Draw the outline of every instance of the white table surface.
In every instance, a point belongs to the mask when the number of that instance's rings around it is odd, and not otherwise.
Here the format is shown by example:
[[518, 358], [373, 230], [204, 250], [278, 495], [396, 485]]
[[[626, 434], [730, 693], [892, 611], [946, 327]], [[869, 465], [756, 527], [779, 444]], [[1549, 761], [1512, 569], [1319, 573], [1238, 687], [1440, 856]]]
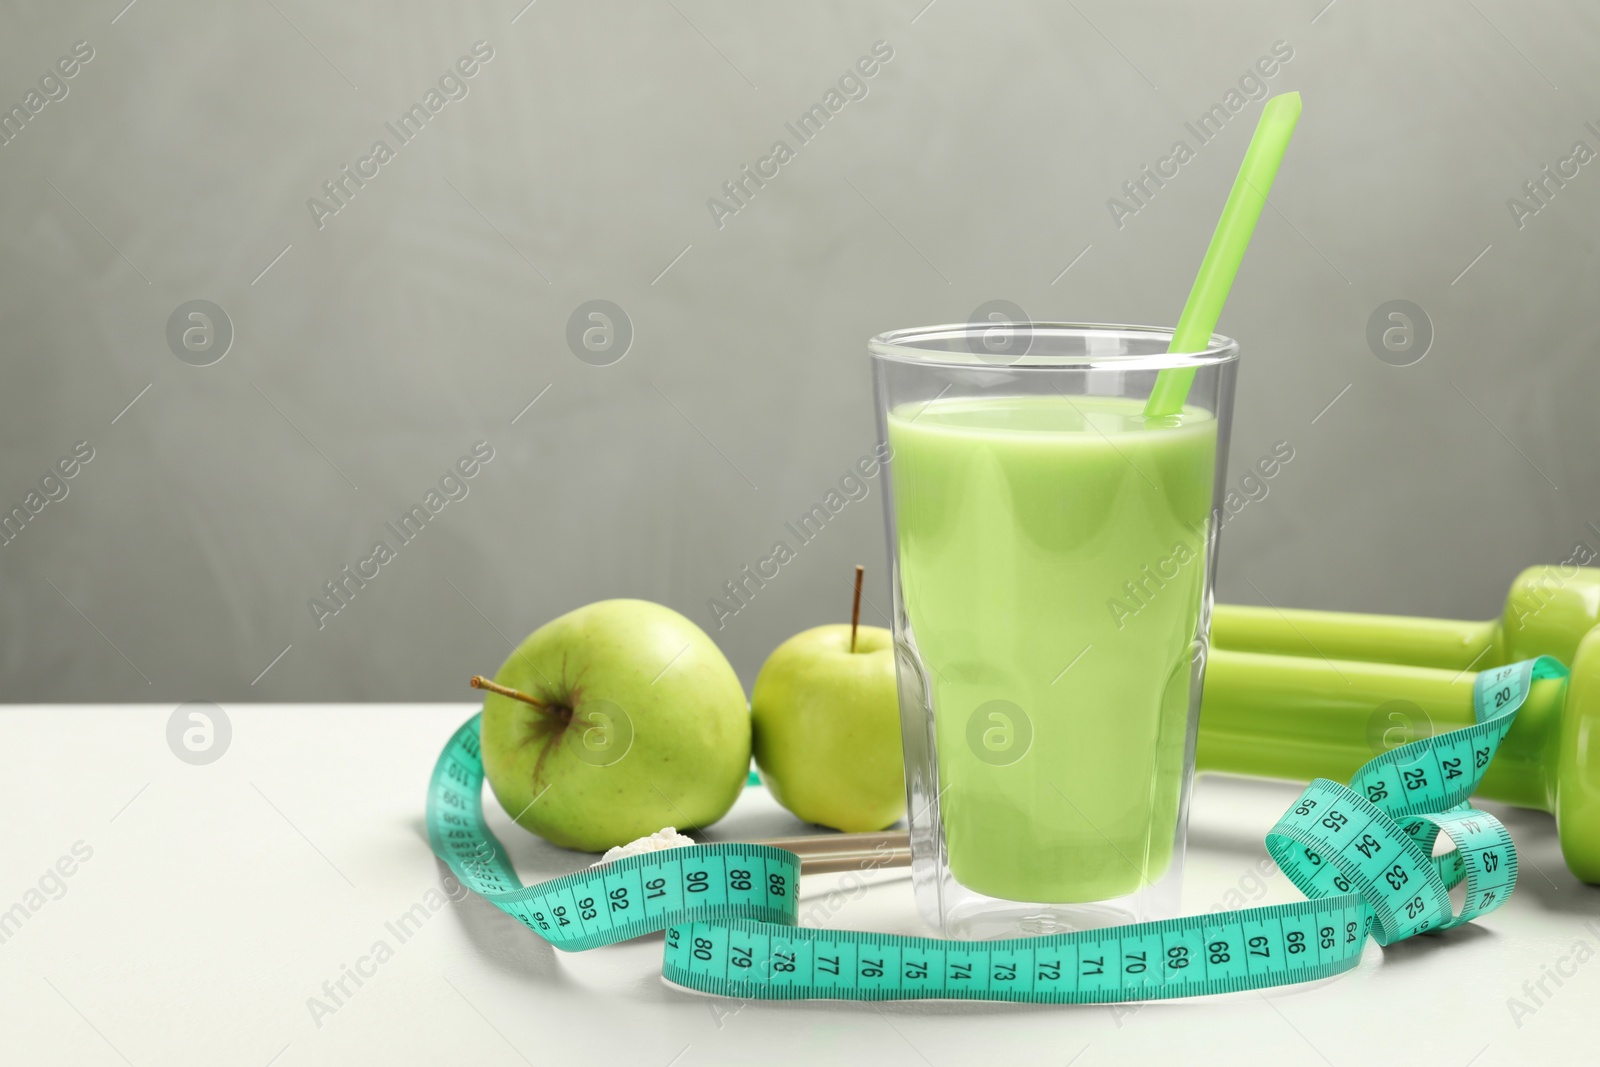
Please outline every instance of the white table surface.
[[[422, 827], [425, 786], [439, 746], [473, 708], [447, 705], [269, 706], [228, 706], [233, 734], [225, 755], [206, 767], [182, 763], [166, 745], [167, 707], [0, 707], [0, 780], [7, 822], [0, 843], [0, 913], [20, 902], [30, 914], [0, 942], [0, 1059], [7, 1063], [273, 1065], [356, 1063], [735, 1065], [835, 1062], [912, 1065], [1179, 1062], [1468, 1065], [1595, 1062], [1594, 1007], [1600, 986], [1600, 891], [1578, 884], [1561, 861], [1550, 817], [1488, 805], [1512, 829], [1524, 866], [1512, 903], [1466, 929], [1368, 950], [1357, 971], [1307, 986], [1143, 1006], [1051, 1007], [953, 1003], [743, 1003], [689, 994], [660, 980], [661, 935], [580, 954], [560, 954], [478, 897], [444, 905], [403, 945], [384, 926], [444, 884]], [[1298, 791], [1282, 784], [1207, 777], [1196, 789], [1187, 874], [1186, 911], [1210, 911], [1241, 885], [1268, 904], [1299, 899], [1280, 873], [1255, 882], [1265, 832]], [[832, 925], [922, 934], [904, 872], [885, 871], [839, 907]], [[526, 882], [568, 873], [585, 860], [518, 831], [489, 798], [486, 807]], [[801, 826], [757, 788], [708, 836], [733, 839], [801, 832]], [[395, 952], [337, 1010], [314, 1021], [307, 1001], [382, 938]], [[47, 894], [26, 896], [74, 845], [93, 854]], [[837, 882], [808, 877], [801, 908]], [[1539, 1005], [1522, 988], [1543, 979]], [[1514, 1018], [1511, 997], [1533, 1010]]]

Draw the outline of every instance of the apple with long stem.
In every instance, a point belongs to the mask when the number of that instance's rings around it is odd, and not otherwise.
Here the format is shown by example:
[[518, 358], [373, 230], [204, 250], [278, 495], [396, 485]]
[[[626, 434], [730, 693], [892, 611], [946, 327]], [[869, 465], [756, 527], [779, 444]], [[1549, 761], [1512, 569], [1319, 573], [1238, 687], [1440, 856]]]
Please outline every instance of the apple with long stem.
[[892, 635], [888, 629], [859, 625], [863, 568], [857, 565], [852, 623], [819, 626], [791, 637], [773, 652], [759, 672], [752, 695], [753, 749], [761, 777], [780, 804], [805, 821], [844, 831], [876, 831], [892, 825], [906, 813], [904, 770]]

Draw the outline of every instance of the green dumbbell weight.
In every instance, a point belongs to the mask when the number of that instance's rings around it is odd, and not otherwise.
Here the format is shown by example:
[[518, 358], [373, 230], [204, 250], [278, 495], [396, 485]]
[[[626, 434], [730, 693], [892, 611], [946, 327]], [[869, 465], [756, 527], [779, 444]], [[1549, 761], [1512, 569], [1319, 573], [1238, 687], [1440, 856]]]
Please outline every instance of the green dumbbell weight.
[[1214, 648], [1421, 666], [1455, 670], [1486, 669], [1548, 654], [1570, 665], [1579, 642], [1600, 622], [1600, 568], [1553, 565], [1525, 569], [1514, 581], [1500, 619], [1477, 622], [1304, 610], [1220, 605], [1214, 608], [1210, 638]]
[[[1196, 761], [1198, 770], [1297, 780], [1321, 777], [1346, 782], [1363, 763], [1402, 741], [1472, 725], [1474, 672], [1214, 649], [1207, 662]], [[1526, 703], [1484, 776], [1476, 796], [1555, 814], [1562, 852], [1570, 870], [1583, 881], [1600, 885], [1600, 630], [1586, 636], [1571, 655], [1571, 678], [1534, 681]]]

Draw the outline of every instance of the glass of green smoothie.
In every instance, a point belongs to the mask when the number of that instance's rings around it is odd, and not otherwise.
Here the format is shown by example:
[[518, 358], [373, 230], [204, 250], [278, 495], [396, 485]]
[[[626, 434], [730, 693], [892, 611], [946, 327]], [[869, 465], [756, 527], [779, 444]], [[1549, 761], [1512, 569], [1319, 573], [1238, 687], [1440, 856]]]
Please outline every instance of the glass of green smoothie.
[[[891, 547], [895, 634], [916, 893], [922, 913], [951, 937], [999, 937], [1047, 933], [1176, 915], [1215, 563], [1216, 533], [1238, 349], [1234, 341], [1215, 335], [1204, 353], [1169, 354], [1172, 330], [1133, 326], [982, 322], [891, 332], [871, 340], [879, 430], [891, 447], [886, 504]], [[1144, 410], [1158, 372], [1171, 368], [1194, 373], [1186, 401], [1175, 414], [1150, 418]]]

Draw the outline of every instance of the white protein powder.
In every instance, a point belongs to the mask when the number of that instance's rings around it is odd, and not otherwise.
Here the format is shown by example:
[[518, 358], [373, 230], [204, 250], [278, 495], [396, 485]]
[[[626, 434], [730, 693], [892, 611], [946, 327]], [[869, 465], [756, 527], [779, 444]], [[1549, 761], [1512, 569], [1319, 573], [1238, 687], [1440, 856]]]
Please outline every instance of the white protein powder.
[[624, 845], [614, 847], [608, 850], [599, 861], [590, 866], [597, 867], [618, 859], [673, 848], [696, 845], [694, 840], [677, 832], [675, 828], [669, 826], [648, 836], [637, 839]]

